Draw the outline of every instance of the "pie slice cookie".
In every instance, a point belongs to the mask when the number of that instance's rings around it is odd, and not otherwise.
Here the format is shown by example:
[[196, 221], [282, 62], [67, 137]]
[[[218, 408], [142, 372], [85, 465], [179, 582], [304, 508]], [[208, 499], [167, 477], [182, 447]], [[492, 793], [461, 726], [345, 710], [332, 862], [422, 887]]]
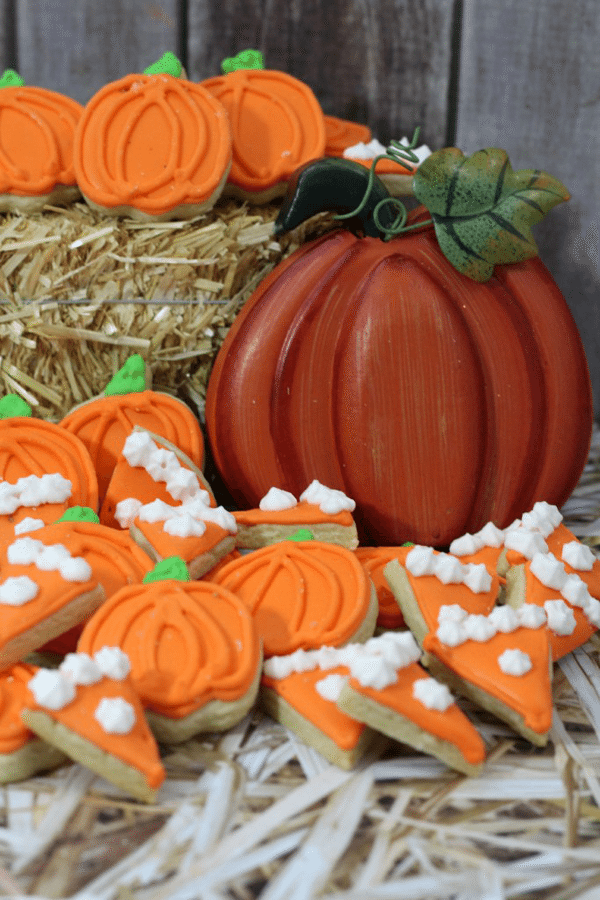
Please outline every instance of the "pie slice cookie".
[[21, 717], [25, 725], [47, 742], [140, 800], [152, 803], [165, 776], [157, 745], [146, 720], [140, 699], [129, 677], [129, 659], [119, 648], [105, 646], [91, 657], [86, 654], [69, 654], [58, 669], [39, 669], [28, 684], [29, 692]]

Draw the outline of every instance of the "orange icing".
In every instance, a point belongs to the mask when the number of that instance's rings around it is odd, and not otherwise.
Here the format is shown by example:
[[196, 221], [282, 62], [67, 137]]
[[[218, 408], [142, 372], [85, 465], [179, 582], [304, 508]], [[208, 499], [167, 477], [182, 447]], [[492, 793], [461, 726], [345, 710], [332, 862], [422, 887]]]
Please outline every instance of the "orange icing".
[[228, 181], [246, 191], [257, 192], [286, 181], [298, 166], [312, 159], [323, 156], [325, 148], [325, 125], [322, 110], [312, 90], [303, 82], [286, 73], [274, 70], [261, 70], [240, 69], [206, 80], [201, 83], [226, 107], [231, 123], [233, 142], [233, 161]]
[[227, 173], [231, 158], [231, 137], [226, 114], [222, 106], [202, 86], [165, 74], [131, 74], [102, 88], [87, 104], [77, 130], [75, 146], [75, 169], [79, 186], [86, 197], [103, 207], [132, 206], [150, 215], [163, 214], [182, 204], [203, 204], [215, 193]]
[[170, 395], [150, 390], [140, 392], [96, 398], [72, 410], [60, 423], [63, 428], [75, 435], [86, 445], [96, 470], [100, 489], [100, 498], [104, 497], [110, 478], [120, 456], [126, 439], [136, 424], [164, 438], [177, 446], [201, 469], [203, 463], [204, 451], [203, 437], [198, 421], [186, 404]]
[[[543, 607], [546, 600], [563, 600], [569, 609], [573, 612], [576, 622], [576, 626], [571, 634], [559, 635], [548, 627], [547, 628], [553, 659], [555, 661], [585, 643], [597, 629], [588, 619], [582, 609], [571, 605], [557, 590], [547, 587], [536, 577], [531, 572], [528, 564], [525, 564], [526, 582], [525, 601]], [[565, 564], [565, 568], [568, 573], [576, 572], [580, 576], [592, 573], [586, 573], [576, 570]]]
[[[14, 564], [3, 561], [1, 572], [2, 581], [12, 577], [25, 575], [38, 584], [39, 590], [34, 598], [20, 606], [14, 606], [7, 604], [0, 604], [0, 647], [19, 636], [27, 633], [30, 629], [54, 615], [77, 598], [97, 587], [97, 580], [92, 573], [91, 579], [85, 582], [67, 582], [58, 571], [42, 571], [32, 564], [28, 565]], [[98, 597], [98, 603], [102, 603], [102, 597]], [[37, 646], [32, 646], [30, 650], [37, 649]], [[35, 538], [35, 532], [30, 536]]]
[[39, 419], [27, 417], [13, 417], [2, 421], [0, 429], [0, 480], [16, 483], [19, 478], [31, 475], [39, 476], [58, 473], [71, 482], [71, 495], [62, 503], [45, 503], [35, 507], [20, 507], [11, 515], [0, 515], [0, 547], [14, 540], [14, 526], [23, 519], [29, 517], [40, 519], [47, 523], [55, 522], [69, 506], [88, 506], [97, 511], [98, 505], [98, 491], [96, 474], [91, 460], [85, 446], [76, 436], [67, 433], [58, 425]]
[[404, 617], [383, 573], [384, 566], [392, 559], [398, 558], [398, 551], [403, 548], [394, 547], [359, 547], [354, 551], [357, 557], [367, 572], [373, 583], [376, 591], [379, 605], [379, 612], [376, 624], [381, 627], [390, 629], [405, 626]]
[[413, 696], [413, 685], [417, 680], [429, 677], [426, 671], [417, 663], [413, 663], [399, 670], [397, 682], [380, 690], [363, 686], [354, 678], [350, 678], [349, 685], [352, 689], [410, 720], [423, 730], [442, 740], [449, 742], [456, 746], [469, 763], [476, 765], [485, 760], [485, 746], [481, 737], [470, 721], [454, 703], [444, 711], [430, 709]]
[[348, 510], [344, 510], [337, 514], [333, 515], [322, 512], [319, 505], [310, 503], [306, 501], [300, 501], [294, 507], [277, 511], [263, 510], [256, 508], [234, 512], [235, 518], [239, 525], [249, 526], [267, 524], [290, 524], [307, 525], [321, 523], [327, 523], [338, 524], [342, 526], [351, 526], [354, 522], [352, 515]]
[[488, 569], [492, 573], [496, 572], [498, 561], [500, 556], [503, 552], [504, 546], [496, 547], [485, 546], [474, 553], [462, 555], [457, 557], [462, 564], [478, 564], [483, 563]]
[[[38, 705], [29, 689], [25, 705], [29, 708], [43, 712], [107, 753], [119, 759], [143, 773], [150, 787], [157, 788], [164, 782], [165, 772], [161, 762], [156, 742], [148, 726], [139, 697], [129, 679], [119, 680], [103, 677], [99, 682], [89, 685], [77, 685], [75, 699], [61, 709], [55, 710]], [[103, 697], [111, 699], [121, 697], [133, 706], [136, 716], [132, 730], [125, 734], [108, 734], [93, 715]]]
[[0, 754], [9, 754], [21, 748], [33, 737], [32, 733], [21, 721], [20, 714], [29, 692], [26, 686], [35, 673], [34, 667], [21, 663], [17, 663], [10, 668], [0, 673]]
[[293, 672], [281, 679], [271, 678], [263, 674], [261, 684], [275, 692], [299, 713], [317, 727], [341, 749], [348, 750], [355, 748], [365, 728], [364, 724], [357, 721], [338, 708], [335, 703], [322, 697], [315, 688], [316, 683], [331, 674], [347, 674], [348, 670], [344, 665], [325, 671], [319, 668], [303, 672]]
[[[496, 698], [521, 715], [526, 725], [534, 732], [544, 734], [550, 729], [552, 722], [552, 691], [550, 671], [550, 650], [547, 630], [545, 626], [535, 629], [519, 628], [510, 633], [497, 632], [493, 637], [484, 642], [469, 640], [455, 647], [449, 647], [441, 643], [434, 633], [426, 635], [422, 648], [436, 657], [463, 679], [481, 688], [492, 697]], [[527, 653], [532, 661], [532, 668], [522, 676], [516, 676], [504, 673], [497, 660], [505, 650], [517, 648]]]
[[9, 193], [21, 196], [37, 196], [50, 193], [56, 185], [75, 185], [76, 180], [73, 162], [73, 144], [76, 125], [83, 112], [83, 106], [65, 95], [41, 88], [24, 86], [9, 86], [0, 89], [0, 193]]
[[359, 630], [369, 610], [371, 585], [368, 577], [353, 552], [340, 546], [316, 541], [284, 541], [255, 551], [229, 563], [212, 576], [218, 584], [232, 591], [242, 599], [251, 612], [263, 641], [265, 657], [288, 654], [299, 648], [313, 649], [325, 644], [340, 646], [349, 640]]
[[120, 646], [130, 658], [132, 680], [146, 706], [156, 712], [174, 718], [182, 718], [212, 700], [235, 701], [244, 695], [251, 686], [261, 659], [260, 644], [256, 630], [244, 604], [228, 591], [213, 583], [196, 581], [192, 582], [160, 581], [149, 584], [125, 587], [101, 606], [85, 626], [78, 649], [91, 655], [104, 646]]
[[342, 157], [345, 149], [359, 143], [369, 143], [372, 137], [371, 129], [367, 126], [333, 116], [324, 116], [325, 125], [326, 141], [324, 156]]

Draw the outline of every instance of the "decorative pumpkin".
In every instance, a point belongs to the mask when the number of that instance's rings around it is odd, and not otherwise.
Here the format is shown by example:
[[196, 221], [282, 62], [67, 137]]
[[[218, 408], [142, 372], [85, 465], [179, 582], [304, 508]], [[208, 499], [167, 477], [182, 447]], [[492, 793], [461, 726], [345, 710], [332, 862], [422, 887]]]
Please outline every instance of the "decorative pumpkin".
[[[587, 459], [592, 423], [591, 387], [582, 342], [564, 298], [540, 259], [530, 258], [536, 249], [521, 211], [525, 206], [535, 213], [567, 197], [564, 188], [544, 173], [512, 172], [503, 151], [482, 151], [467, 160], [454, 150], [434, 153], [414, 175], [415, 193], [427, 195], [434, 222], [387, 241], [338, 229], [300, 248], [265, 279], [242, 309], [218, 354], [208, 387], [206, 417], [214, 459], [237, 504], [254, 505], [272, 485], [296, 493], [313, 478], [345, 492], [357, 502], [356, 519], [363, 543], [400, 544], [406, 540], [443, 547], [465, 532], [477, 530], [490, 520], [503, 528], [540, 499], [560, 506], [572, 491]], [[464, 214], [464, 196], [476, 193], [455, 174], [476, 168], [484, 211], [478, 224]], [[297, 196], [284, 204], [280, 218], [285, 227], [302, 206]], [[513, 242], [496, 224], [513, 205]], [[456, 242], [458, 272], [439, 247], [442, 230], [442, 243]], [[409, 215], [409, 227], [424, 222], [426, 214], [422, 208]], [[521, 259], [512, 265], [499, 264], [487, 282], [501, 249], [500, 260]], [[446, 175], [452, 190], [444, 196], [441, 176]], [[315, 166], [327, 166], [340, 160], [321, 160]], [[460, 208], [453, 223], [453, 202]], [[487, 244], [482, 231], [492, 228]]]
[[180, 63], [174, 70], [172, 54], [165, 54], [165, 66], [154, 65], [141, 74], [131, 74], [105, 86], [88, 101], [77, 131], [75, 146], [75, 169], [80, 190], [90, 204], [118, 216], [125, 211], [137, 218], [154, 217], [168, 218], [194, 215], [212, 206], [222, 191], [231, 163], [231, 138], [226, 112], [220, 103], [204, 88], [174, 74], [181, 71]]
[[26, 86], [15, 70], [5, 70], [0, 82], [0, 211], [15, 207], [27, 212], [39, 211], [45, 203], [72, 200], [79, 196], [73, 164], [73, 144], [76, 127], [84, 108], [74, 100], [60, 93], [37, 87]]
[[225, 192], [235, 196], [250, 197], [256, 202], [265, 202], [285, 192], [288, 178], [299, 165], [324, 154], [326, 140], [324, 116], [320, 105], [309, 85], [283, 71], [264, 69], [261, 54], [257, 51], [247, 50], [222, 63], [225, 74], [204, 80], [200, 83], [226, 108], [231, 125], [233, 145], [233, 160]]

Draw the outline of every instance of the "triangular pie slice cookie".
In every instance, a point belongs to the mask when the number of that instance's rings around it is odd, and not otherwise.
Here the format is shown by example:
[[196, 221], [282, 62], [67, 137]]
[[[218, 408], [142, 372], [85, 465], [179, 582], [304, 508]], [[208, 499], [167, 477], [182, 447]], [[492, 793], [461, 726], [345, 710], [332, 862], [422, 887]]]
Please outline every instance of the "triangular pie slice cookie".
[[329, 488], [314, 480], [300, 496], [299, 500], [290, 492], [273, 487], [261, 500], [258, 508], [234, 512], [238, 528], [236, 546], [242, 549], [257, 549], [290, 537], [300, 528], [308, 528], [316, 540], [337, 544], [353, 550], [358, 546], [357, 530], [352, 513], [356, 504], [342, 492]]
[[58, 669], [39, 669], [29, 683], [29, 695], [21, 715], [23, 723], [47, 742], [135, 797], [146, 802], [153, 802], [165, 776], [157, 745], [146, 720], [140, 699], [129, 677], [129, 659], [118, 647], [105, 647], [91, 657], [86, 654], [69, 654]]

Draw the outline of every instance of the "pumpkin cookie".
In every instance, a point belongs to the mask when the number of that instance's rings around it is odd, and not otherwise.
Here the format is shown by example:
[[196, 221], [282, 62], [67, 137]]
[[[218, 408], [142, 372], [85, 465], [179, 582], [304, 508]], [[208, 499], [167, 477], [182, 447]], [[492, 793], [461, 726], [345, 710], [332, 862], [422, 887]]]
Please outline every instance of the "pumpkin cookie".
[[263, 642], [265, 657], [288, 654], [299, 648], [310, 649], [326, 644], [341, 645], [348, 642], [365, 640], [373, 634], [377, 612], [377, 601], [374, 589], [365, 571], [353, 553], [344, 547], [312, 540], [285, 540], [245, 555], [221, 568], [211, 576], [217, 584], [230, 590], [240, 598], [251, 612]]
[[310, 529], [314, 539], [354, 549], [358, 546], [358, 537], [352, 514], [356, 504], [341, 491], [331, 489], [314, 480], [300, 496], [299, 501], [289, 492], [274, 487], [260, 500], [258, 509], [234, 511], [237, 529], [236, 546], [243, 549], [256, 549], [290, 537], [301, 527]]
[[398, 552], [403, 548], [393, 547], [358, 547], [355, 551], [356, 556], [367, 572], [375, 588], [377, 594], [379, 610], [377, 620], [377, 627], [388, 629], [405, 627], [404, 617], [384, 574], [385, 565], [392, 559], [397, 558]]
[[21, 720], [21, 713], [28, 695], [27, 685], [36, 672], [35, 668], [22, 663], [18, 663], [0, 673], [0, 784], [26, 779], [39, 772], [55, 767], [65, 761], [65, 755], [54, 747], [39, 739]]
[[129, 678], [130, 665], [126, 655], [119, 648], [105, 646], [91, 657], [86, 654], [69, 654], [57, 669], [39, 669], [28, 683], [28, 696], [21, 717], [24, 723], [47, 742], [141, 801], [152, 802], [165, 777], [157, 746], [146, 721], [140, 700]]
[[93, 208], [114, 216], [124, 215], [143, 221], [161, 221], [176, 218], [190, 218], [212, 207], [222, 192], [231, 164], [231, 136], [226, 111], [208, 90], [181, 77], [181, 66], [171, 54], [165, 54], [164, 65], [155, 64], [142, 74], [131, 74], [108, 84], [92, 97], [86, 105], [76, 133], [74, 159], [77, 181], [86, 200]]
[[182, 561], [164, 560], [147, 576], [143, 585], [133, 585], [122, 589], [103, 605], [86, 625], [79, 643], [79, 650], [92, 655], [106, 644], [120, 646], [131, 660], [131, 678], [142, 699], [153, 731], [162, 742], [179, 742], [203, 731], [220, 731], [231, 727], [245, 715], [254, 703], [258, 690], [262, 657], [257, 630], [244, 604], [230, 592], [213, 583], [186, 580], [189, 576]]
[[0, 156], [0, 211], [15, 211], [24, 215], [40, 212], [47, 203], [55, 205], [72, 202], [80, 196], [73, 163], [73, 145], [76, 126], [83, 112], [83, 107], [74, 100], [62, 94], [42, 88], [27, 86], [14, 70], [7, 69], [0, 80], [0, 145], [2, 149]]
[[185, 403], [168, 394], [151, 390], [149, 386], [151, 375], [141, 355], [133, 354], [115, 374], [101, 395], [73, 408], [61, 421], [61, 427], [78, 437], [86, 446], [97, 474], [100, 498], [103, 502], [109, 481], [122, 451], [125, 440], [136, 425], [149, 430], [174, 444], [200, 468], [203, 464], [204, 454], [204, 442], [199, 422]]
[[4, 547], [15, 536], [15, 527], [26, 519], [34, 519], [43, 524], [53, 522], [62, 515], [69, 506], [79, 505], [98, 509], [98, 486], [93, 464], [85, 446], [77, 437], [64, 431], [59, 425], [35, 418], [25, 412], [19, 398], [14, 395], [6, 395], [0, 401], [0, 547]]
[[284, 193], [290, 176], [296, 168], [309, 160], [323, 156], [325, 148], [325, 124], [322, 109], [312, 90], [303, 82], [284, 72], [262, 68], [262, 56], [256, 51], [243, 51], [236, 58], [224, 61], [223, 68], [226, 74], [205, 80], [200, 83], [226, 108], [231, 125], [233, 146], [233, 160], [224, 193], [260, 204], [268, 202]]

